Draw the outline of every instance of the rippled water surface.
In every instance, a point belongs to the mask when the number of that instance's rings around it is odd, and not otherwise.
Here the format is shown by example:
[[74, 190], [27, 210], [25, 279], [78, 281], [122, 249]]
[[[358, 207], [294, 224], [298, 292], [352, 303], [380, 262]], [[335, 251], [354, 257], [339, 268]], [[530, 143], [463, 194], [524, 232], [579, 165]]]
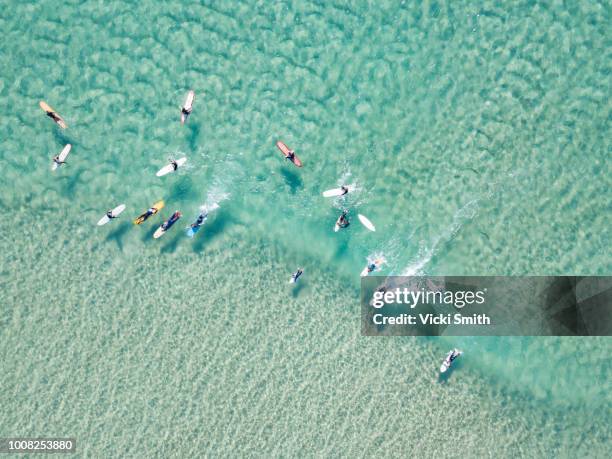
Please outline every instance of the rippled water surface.
[[[220, 1], [199, 5], [182, 2], [20, 2], [3, 0], [0, 20], [3, 42], [0, 52], [1, 207], [4, 211], [1, 234], [0, 385], [0, 436], [76, 436], [79, 451], [90, 456], [221, 455], [426, 455], [497, 455], [606, 457], [610, 452], [610, 339], [549, 338], [373, 339], [359, 336], [358, 275], [370, 256], [385, 256], [384, 274], [610, 274], [610, 14], [610, 2], [309, 2]], [[446, 348], [453, 345], [466, 351], [450, 379], [440, 384], [435, 373]], [[192, 241], [183, 234], [203, 203], [220, 205]], [[274, 144], [280, 138], [294, 149], [305, 165], [300, 170], [285, 162]], [[70, 128], [60, 131], [38, 108], [38, 100], [45, 100], [64, 117]], [[161, 198], [167, 203], [161, 213], [137, 228], [130, 221]], [[194, 110], [186, 126], [179, 124], [179, 108], [189, 88], [196, 91]], [[160, 179], [154, 174], [172, 156], [189, 158], [184, 169]], [[324, 199], [320, 192], [343, 183], [355, 183], [356, 191], [339, 200]], [[161, 240], [152, 239], [153, 231], [177, 209], [184, 216]], [[126, 213], [103, 228], [94, 225], [107, 209], [125, 202]], [[67, 143], [74, 145], [67, 164], [52, 174], [51, 159]], [[349, 209], [350, 228], [335, 234], [331, 229], [342, 208]], [[377, 225], [373, 234], [357, 222], [357, 212], [366, 215]], [[288, 276], [300, 265], [306, 272], [293, 290]]]

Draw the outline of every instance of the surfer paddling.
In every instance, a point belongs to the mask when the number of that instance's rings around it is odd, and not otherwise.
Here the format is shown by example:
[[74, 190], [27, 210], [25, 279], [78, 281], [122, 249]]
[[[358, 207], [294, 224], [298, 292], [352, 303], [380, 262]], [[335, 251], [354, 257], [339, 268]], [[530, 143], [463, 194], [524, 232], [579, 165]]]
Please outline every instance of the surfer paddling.
[[194, 90], [190, 90], [188, 93], [184, 103], [182, 107], [181, 108], [181, 125], [185, 124], [189, 116], [192, 112], [192, 106], [195, 96]]
[[302, 268], [298, 268], [298, 270], [294, 273], [292, 274], [290, 283], [296, 283], [299, 277], [303, 274], [303, 270]]
[[53, 159], [53, 163], [58, 167], [64, 164], [66, 164], [66, 161], [64, 161], [60, 160], [60, 155], [57, 155], [52, 158]]
[[277, 148], [280, 150], [284, 157], [298, 167], [302, 167], [302, 163], [296, 154], [294, 150], [290, 149], [287, 145], [280, 141], [276, 143]]
[[63, 129], [67, 128], [67, 126], [65, 122], [61, 116], [53, 109], [47, 104], [43, 101], [40, 101], [39, 105], [41, 108], [46, 114], [49, 117], [61, 128]]
[[344, 210], [338, 219], [336, 223], [337, 224], [339, 228], [344, 228], [348, 227], [350, 223], [347, 217], [347, 213], [349, 213], [345, 210]]

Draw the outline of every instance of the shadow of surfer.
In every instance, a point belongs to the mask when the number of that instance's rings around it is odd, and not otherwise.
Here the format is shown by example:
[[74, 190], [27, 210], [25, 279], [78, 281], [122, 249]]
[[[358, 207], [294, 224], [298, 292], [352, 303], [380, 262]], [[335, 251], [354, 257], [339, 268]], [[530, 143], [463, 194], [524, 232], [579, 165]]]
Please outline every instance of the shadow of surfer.
[[291, 194], [296, 194], [297, 190], [303, 187], [303, 182], [299, 174], [297, 174], [291, 171], [284, 168], [280, 170], [280, 172], [290, 189]]
[[123, 252], [123, 238], [132, 226], [129, 222], [124, 222], [119, 224], [119, 226], [108, 234], [105, 240], [108, 241], [115, 241], [120, 251]]
[[438, 375], [438, 379], [439, 383], [443, 384], [447, 383], [450, 379], [454, 371], [463, 367], [463, 360], [465, 359], [455, 359], [450, 367], [443, 373], [439, 373]]

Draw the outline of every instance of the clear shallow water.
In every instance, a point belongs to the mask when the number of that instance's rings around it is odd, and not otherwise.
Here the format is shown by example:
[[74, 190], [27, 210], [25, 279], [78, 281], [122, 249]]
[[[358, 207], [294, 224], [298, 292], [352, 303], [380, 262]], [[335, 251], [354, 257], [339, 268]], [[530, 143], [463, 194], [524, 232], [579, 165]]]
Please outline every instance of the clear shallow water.
[[[12, 220], [1, 227], [3, 312], [0, 321], [3, 400], [0, 433], [76, 435], [86, 454], [138, 453], [132, 439], [143, 441], [148, 453], [190, 455], [204, 448], [215, 453], [326, 453], [407, 455], [417, 446], [424, 455], [462, 450], [500, 454], [605, 456], [609, 451], [609, 339], [464, 338], [460, 341], [369, 339], [358, 336], [358, 274], [369, 255], [382, 254], [389, 261], [383, 273], [472, 274], [610, 274], [609, 74], [610, 4], [597, 2], [576, 6], [486, 3], [468, 5], [376, 3], [293, 3], [273, 4], [217, 2], [212, 6], [143, 2], [137, 5], [41, 2], [31, 5], [10, 2], [0, 20], [5, 39], [0, 59], [0, 100], [6, 114], [0, 123], [3, 191], [0, 204]], [[129, 221], [161, 197], [168, 203], [161, 216], [180, 209], [185, 217], [159, 242], [150, 238], [161, 217], [135, 229]], [[440, 357], [451, 344], [467, 350], [465, 359], [445, 385], [435, 379]], [[181, 233], [202, 203], [219, 201], [221, 207], [192, 242]], [[319, 193], [344, 181], [358, 184], [358, 191], [343, 201], [325, 200]], [[273, 144], [280, 138], [293, 147], [306, 165], [300, 170], [287, 166]], [[154, 175], [170, 155], [189, 157], [186, 168], [161, 180]], [[71, 128], [59, 132], [37, 107], [42, 98], [62, 114]], [[178, 124], [179, 105], [190, 87], [198, 94], [188, 126]], [[106, 209], [122, 202], [129, 206], [121, 219], [102, 229], [94, 226]], [[74, 144], [68, 165], [51, 175], [50, 159], [67, 142]], [[336, 234], [330, 230], [343, 205], [355, 220], [349, 230]], [[288, 275], [300, 264], [307, 269], [298, 291], [287, 288]], [[375, 221], [377, 233], [367, 233], [356, 221], [358, 211]], [[439, 444], [452, 433], [457, 443]]]

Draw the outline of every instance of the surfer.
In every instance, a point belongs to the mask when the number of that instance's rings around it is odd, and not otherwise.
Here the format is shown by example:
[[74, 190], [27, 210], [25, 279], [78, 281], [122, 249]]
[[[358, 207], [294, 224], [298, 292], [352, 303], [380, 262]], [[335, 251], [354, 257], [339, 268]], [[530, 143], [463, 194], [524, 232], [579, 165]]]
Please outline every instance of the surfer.
[[145, 213], [141, 215], [141, 219], [142, 218], [145, 220], [152, 215], [156, 213], [157, 210], [155, 208], [151, 207], [152, 208], [148, 208]]
[[342, 191], [343, 192], [339, 195], [342, 196], [348, 193], [349, 191], [349, 187], [344, 185], [340, 187]]
[[288, 150], [286, 157], [286, 159], [290, 160], [290, 161], [294, 162], [295, 154], [294, 150]]
[[165, 231], [171, 227], [181, 216], [182, 214], [178, 211], [176, 211], [168, 220], [161, 225], [161, 228]]
[[193, 229], [200, 227], [208, 216], [208, 210], [204, 207], [195, 222], [189, 226]]
[[200, 214], [195, 222], [190, 225], [192, 229], [193, 228], [196, 228], [202, 225], [206, 215], [207, 214], [204, 213]]
[[60, 124], [60, 123], [62, 120], [56, 112], [52, 111], [45, 111], [47, 116], [49, 116], [52, 120], [58, 124]]
[[372, 263], [367, 266], [367, 272], [369, 273], [373, 272], [376, 268], [377, 267], [376, 263]]
[[293, 283], [297, 282], [298, 278], [302, 275], [303, 271], [303, 269], [302, 268], [298, 268], [298, 270], [294, 273], [292, 274], [291, 278], [291, 282]]
[[171, 158], [170, 157], [169, 161], [172, 166], [172, 167], [175, 172], [178, 168], [178, 164], [177, 161]]
[[64, 161], [60, 161], [59, 156], [60, 155], [57, 155], [53, 157], [53, 161], [58, 167], [67, 162]]
[[456, 350], [458, 349], [452, 349], [447, 355], [447, 360], [451, 363], [460, 355], [460, 351]]
[[118, 218], [114, 215], [113, 216], [112, 210], [108, 210], [106, 213], [106, 216], [110, 219]]
[[194, 90], [190, 90], [187, 95], [187, 97], [182, 107], [181, 108], [181, 124], [184, 124], [187, 120], [192, 111], [192, 106], [195, 96]]
[[337, 221], [337, 225], [341, 228], [345, 228], [349, 226], [350, 223], [346, 215], [347, 215], [348, 211], [344, 210], [341, 215], [338, 219]]

